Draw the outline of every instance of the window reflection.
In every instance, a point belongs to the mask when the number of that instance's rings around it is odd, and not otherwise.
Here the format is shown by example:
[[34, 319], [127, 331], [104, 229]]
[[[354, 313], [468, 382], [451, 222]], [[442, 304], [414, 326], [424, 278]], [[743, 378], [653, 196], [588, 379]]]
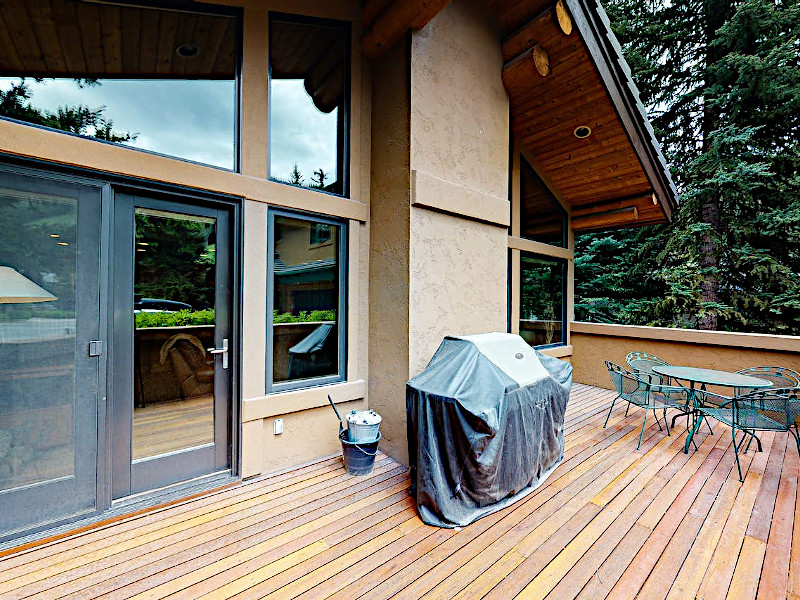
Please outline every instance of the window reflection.
[[78, 243], [77, 234], [77, 199], [0, 187], [0, 220], [4, 227], [0, 240], [0, 388], [0, 491], [72, 475], [75, 468], [75, 433], [73, 427], [76, 398], [76, 290]]
[[269, 170], [271, 179], [298, 186], [319, 189], [341, 195], [346, 193], [345, 177], [346, 151], [346, 113], [349, 30], [347, 25], [339, 22], [274, 15], [270, 27], [270, 153]]
[[520, 157], [520, 235], [524, 238], [539, 242], [561, 247], [567, 247], [567, 233], [566, 213], [557, 201], [539, 178], [531, 166], [524, 158]]
[[520, 319], [519, 334], [530, 344], [535, 346], [564, 343], [564, 323], [565, 279], [566, 261], [529, 255], [522, 253], [521, 258]]
[[69, 0], [12, 0], [4, 3], [0, 35], [12, 41], [16, 52], [0, 52], [0, 115], [88, 137], [231, 169], [235, 167], [235, 107], [236, 103], [237, 19], [220, 14], [200, 14]]
[[340, 328], [339, 301], [340, 297], [339, 262], [340, 226], [325, 224], [277, 215], [274, 223], [273, 286], [273, 379], [274, 383], [340, 374], [340, 368], [338, 355]]

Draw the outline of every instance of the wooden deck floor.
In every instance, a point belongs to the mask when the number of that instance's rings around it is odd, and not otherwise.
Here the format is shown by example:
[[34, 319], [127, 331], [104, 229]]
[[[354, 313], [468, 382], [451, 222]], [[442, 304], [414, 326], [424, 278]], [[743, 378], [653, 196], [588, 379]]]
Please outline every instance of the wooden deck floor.
[[728, 430], [718, 425], [713, 436], [705, 431], [698, 436], [699, 450], [686, 455], [682, 451], [683, 435], [665, 436], [654, 425], [647, 430], [641, 450], [635, 451], [642, 413], [633, 409], [627, 419], [619, 402], [606, 430], [601, 427], [612, 395], [607, 391], [576, 384], [568, 410], [565, 460], [540, 489], [521, 502], [458, 531], [427, 527], [419, 521], [408, 493], [408, 471], [382, 455], [370, 477], [346, 476], [337, 458], [236, 487], [0, 560], [0, 598], [42, 597], [183, 598], [392, 598], [636, 598], [799, 598], [800, 585], [800, 506], [797, 501], [798, 455], [786, 435], [763, 435], [764, 452], [749, 451], [742, 463], [747, 472], [744, 484], [738, 482]]

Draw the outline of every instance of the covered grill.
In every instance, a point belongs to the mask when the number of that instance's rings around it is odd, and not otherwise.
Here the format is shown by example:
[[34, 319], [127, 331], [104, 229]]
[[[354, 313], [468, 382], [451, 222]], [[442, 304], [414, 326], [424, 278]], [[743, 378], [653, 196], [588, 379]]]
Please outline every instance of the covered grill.
[[490, 333], [470, 336], [445, 338], [425, 370], [408, 382], [406, 398], [408, 434], [412, 487], [422, 521], [445, 528], [465, 525], [521, 499], [538, 487], [562, 459], [564, 447], [563, 427], [565, 411], [572, 381], [572, 367], [568, 363], [535, 351], [518, 334]]

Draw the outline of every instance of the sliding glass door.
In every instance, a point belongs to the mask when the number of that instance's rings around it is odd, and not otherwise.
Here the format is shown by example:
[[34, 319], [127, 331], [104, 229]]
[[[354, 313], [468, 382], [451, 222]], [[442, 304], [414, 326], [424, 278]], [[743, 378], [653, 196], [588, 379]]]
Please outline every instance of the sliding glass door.
[[102, 186], [72, 179], [40, 175], [0, 166], [0, 398], [0, 539], [97, 510], [98, 400], [103, 349], [100, 341], [100, 247]]

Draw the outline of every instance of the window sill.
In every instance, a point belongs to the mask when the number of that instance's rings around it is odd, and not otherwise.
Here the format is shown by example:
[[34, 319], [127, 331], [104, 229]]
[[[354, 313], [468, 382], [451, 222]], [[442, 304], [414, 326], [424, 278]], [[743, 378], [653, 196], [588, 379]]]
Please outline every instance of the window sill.
[[329, 394], [336, 404], [364, 398], [367, 392], [367, 385], [363, 379], [350, 382], [341, 382], [295, 390], [283, 392], [278, 392], [265, 396], [251, 398], [243, 400], [242, 421], [246, 422], [322, 407], [328, 405], [328, 396]]

